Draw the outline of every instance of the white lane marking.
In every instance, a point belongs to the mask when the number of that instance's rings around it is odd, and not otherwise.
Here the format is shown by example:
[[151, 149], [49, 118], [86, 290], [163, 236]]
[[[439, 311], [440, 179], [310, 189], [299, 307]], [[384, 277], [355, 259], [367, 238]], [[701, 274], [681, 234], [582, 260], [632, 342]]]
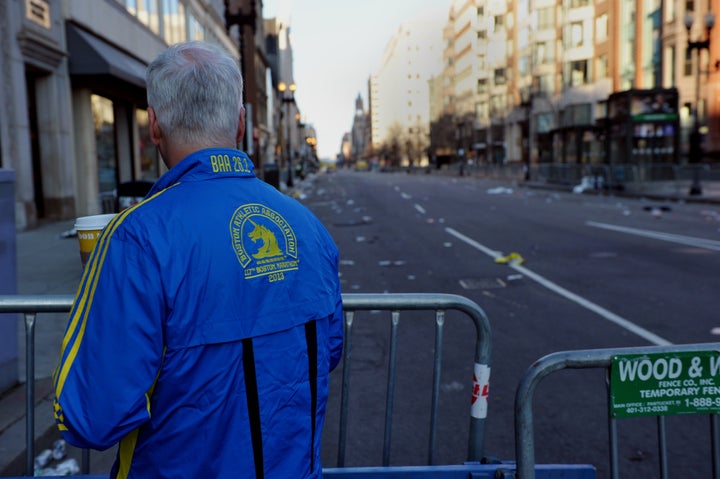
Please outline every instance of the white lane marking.
[[502, 256], [501, 252], [490, 249], [479, 243], [471, 238], [468, 237], [450, 227], [446, 227], [445, 230], [450, 234], [472, 246], [495, 259], [496, 258]]
[[418, 204], [414, 204], [415, 209], [420, 213], [425, 215], [426, 211], [422, 206]]
[[[523, 274], [541, 285], [591, 311], [655, 345], [672, 345], [671, 342], [592, 302], [552, 282], [538, 274], [521, 265], [517, 265], [508, 263], [508, 266]], [[462, 234], [450, 227], [444, 229], [450, 234], [481, 251], [494, 259], [502, 255], [497, 251], [493, 250]]]
[[691, 246], [718, 251], [720, 251], [720, 241], [706, 239], [694, 237], [654, 231], [620, 226], [609, 224], [587, 221], [586, 224], [590, 226], [634, 235]]

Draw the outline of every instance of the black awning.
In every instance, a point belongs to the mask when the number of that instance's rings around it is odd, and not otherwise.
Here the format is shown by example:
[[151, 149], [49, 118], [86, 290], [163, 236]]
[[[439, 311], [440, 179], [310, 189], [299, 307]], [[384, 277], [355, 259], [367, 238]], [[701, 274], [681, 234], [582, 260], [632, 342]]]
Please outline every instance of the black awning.
[[109, 44], [103, 40], [68, 23], [66, 28], [67, 38], [67, 48], [69, 52], [69, 71], [71, 75], [92, 76], [111, 76], [141, 88], [146, 88], [145, 75], [146, 65], [141, 62]]

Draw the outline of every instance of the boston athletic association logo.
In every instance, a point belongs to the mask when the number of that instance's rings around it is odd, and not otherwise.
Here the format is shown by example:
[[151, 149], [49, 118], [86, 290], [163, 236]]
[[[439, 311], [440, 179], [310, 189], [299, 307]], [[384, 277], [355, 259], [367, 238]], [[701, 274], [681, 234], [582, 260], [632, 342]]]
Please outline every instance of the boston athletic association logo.
[[245, 279], [267, 276], [271, 282], [284, 280], [286, 272], [298, 269], [299, 261], [298, 257], [296, 236], [291, 226], [280, 214], [271, 209], [259, 204], [246, 204], [237, 208], [230, 221], [230, 230], [233, 248], [239, 261], [245, 272]]

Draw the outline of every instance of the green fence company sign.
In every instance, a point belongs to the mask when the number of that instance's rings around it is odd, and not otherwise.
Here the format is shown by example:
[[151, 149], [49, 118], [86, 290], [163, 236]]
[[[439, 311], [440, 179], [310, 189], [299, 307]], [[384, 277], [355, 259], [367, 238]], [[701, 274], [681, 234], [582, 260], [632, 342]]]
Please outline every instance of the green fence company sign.
[[695, 351], [689, 352], [621, 355], [613, 357], [611, 367], [610, 396], [610, 412], [614, 418], [699, 413], [703, 414], [720, 413], [720, 351]]

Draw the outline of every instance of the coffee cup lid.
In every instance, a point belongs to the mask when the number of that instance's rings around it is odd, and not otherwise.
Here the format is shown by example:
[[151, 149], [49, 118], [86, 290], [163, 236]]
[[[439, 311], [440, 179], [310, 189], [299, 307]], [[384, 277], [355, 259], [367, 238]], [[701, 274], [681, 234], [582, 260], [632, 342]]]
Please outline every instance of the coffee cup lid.
[[76, 218], [75, 223], [75, 229], [85, 230], [92, 229], [101, 229], [105, 227], [117, 214], [103, 214], [99, 215], [84, 216]]

